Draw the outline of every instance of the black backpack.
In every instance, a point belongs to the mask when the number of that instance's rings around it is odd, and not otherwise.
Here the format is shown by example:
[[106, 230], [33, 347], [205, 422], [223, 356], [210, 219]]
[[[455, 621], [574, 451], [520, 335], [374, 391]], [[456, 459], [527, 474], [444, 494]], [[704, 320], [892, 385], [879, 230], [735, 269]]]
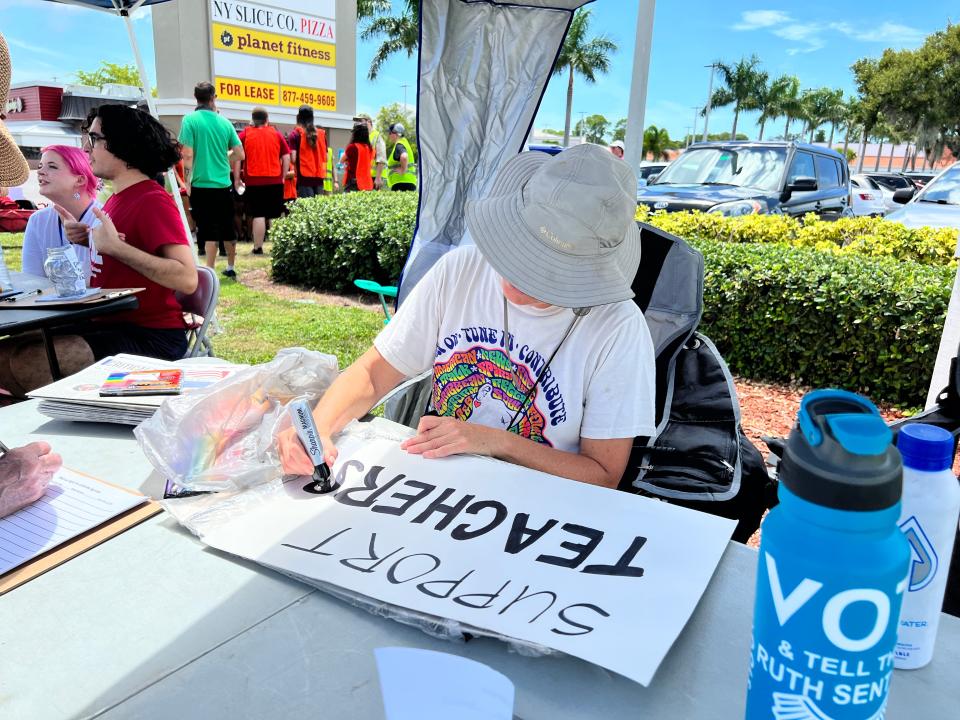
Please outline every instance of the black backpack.
[[759, 527], [764, 511], [776, 504], [776, 483], [769, 478], [760, 452], [742, 432], [739, 403], [731, 374], [719, 351], [707, 337], [697, 332], [703, 305], [703, 257], [683, 240], [650, 225], [641, 222], [641, 265], [633, 285], [635, 299], [645, 316], [654, 343], [657, 369], [656, 420], [659, 434], [654, 438], [637, 438], [619, 488], [739, 521], [732, 538], [744, 543]]

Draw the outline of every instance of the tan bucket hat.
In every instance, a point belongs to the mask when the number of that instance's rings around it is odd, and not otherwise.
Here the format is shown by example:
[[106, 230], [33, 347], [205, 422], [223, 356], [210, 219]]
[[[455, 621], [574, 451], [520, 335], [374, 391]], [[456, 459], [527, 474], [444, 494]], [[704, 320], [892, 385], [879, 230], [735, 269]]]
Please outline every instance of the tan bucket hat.
[[637, 179], [628, 165], [601, 146], [584, 144], [568, 148], [554, 157], [539, 151], [523, 152], [505, 162], [488, 197], [466, 204], [466, 223], [473, 241], [494, 270], [525, 294], [552, 305], [572, 308], [598, 306], [633, 299], [631, 286], [640, 264], [640, 230], [635, 221]]
[[8, 95], [11, 81], [11, 67], [10, 56], [7, 44], [2, 34], [0, 34], [0, 101], [4, 106], [0, 106], [0, 186], [15, 187], [25, 184], [29, 177], [29, 166], [13, 138], [2, 121], [5, 117], [4, 108]]

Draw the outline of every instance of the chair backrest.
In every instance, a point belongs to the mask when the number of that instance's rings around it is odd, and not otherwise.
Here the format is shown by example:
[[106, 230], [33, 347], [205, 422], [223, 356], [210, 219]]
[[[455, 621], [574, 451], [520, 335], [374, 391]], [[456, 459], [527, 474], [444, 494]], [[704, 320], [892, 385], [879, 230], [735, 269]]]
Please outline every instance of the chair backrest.
[[217, 303], [219, 295], [219, 280], [214, 270], [205, 266], [197, 266], [198, 284], [196, 290], [190, 294], [176, 292], [175, 295], [184, 312], [192, 314], [202, 319], [201, 323], [188, 328], [188, 347], [185, 357], [196, 357], [201, 354], [209, 356], [213, 355], [211, 341], [206, 337]]

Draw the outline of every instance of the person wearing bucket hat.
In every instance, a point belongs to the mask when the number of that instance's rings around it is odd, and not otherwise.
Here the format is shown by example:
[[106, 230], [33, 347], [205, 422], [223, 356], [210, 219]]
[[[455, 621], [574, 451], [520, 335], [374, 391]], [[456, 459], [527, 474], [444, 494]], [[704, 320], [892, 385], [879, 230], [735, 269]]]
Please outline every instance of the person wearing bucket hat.
[[[9, 131], [4, 124], [5, 115], [2, 107], [0, 107], [0, 186], [9, 187], [16, 187], [25, 184], [29, 177], [29, 168], [28, 164]], [[0, 100], [5, 101], [9, 93], [12, 71], [9, 50], [4, 37], [0, 33]]]
[[[461, 453], [483, 454], [575, 480], [616, 488], [625, 468], [635, 437], [654, 435], [655, 361], [651, 337], [630, 289], [640, 261], [640, 232], [634, 220], [636, 181], [630, 167], [599, 146], [581, 144], [552, 157], [540, 152], [521, 153], [504, 164], [488, 197], [468, 203], [465, 223], [475, 244], [449, 251], [420, 281], [368, 351], [333, 383], [314, 411], [328, 464], [337, 456], [331, 437], [407, 377], [433, 369], [432, 400], [415, 436], [401, 444], [406, 451], [432, 458]], [[277, 437], [283, 469], [290, 474], [309, 474], [314, 468], [291, 432]]]

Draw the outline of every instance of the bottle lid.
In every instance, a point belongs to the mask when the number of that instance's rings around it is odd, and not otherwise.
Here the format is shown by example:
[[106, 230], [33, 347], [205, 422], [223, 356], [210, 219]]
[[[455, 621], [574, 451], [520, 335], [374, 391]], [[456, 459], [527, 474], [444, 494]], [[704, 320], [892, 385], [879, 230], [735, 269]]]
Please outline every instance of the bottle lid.
[[950, 432], [943, 428], [929, 424], [919, 423], [905, 425], [899, 432], [897, 440], [897, 446], [902, 456], [904, 466], [923, 471], [939, 471], [951, 468], [953, 464], [954, 448], [954, 441]]
[[898, 451], [892, 444], [892, 433], [873, 404], [861, 396], [843, 390], [817, 390], [809, 393], [802, 399], [797, 422], [788, 439], [781, 467], [780, 480], [794, 495], [813, 503], [835, 509], [857, 511], [880, 510], [891, 507], [900, 501], [902, 492], [902, 466]]

